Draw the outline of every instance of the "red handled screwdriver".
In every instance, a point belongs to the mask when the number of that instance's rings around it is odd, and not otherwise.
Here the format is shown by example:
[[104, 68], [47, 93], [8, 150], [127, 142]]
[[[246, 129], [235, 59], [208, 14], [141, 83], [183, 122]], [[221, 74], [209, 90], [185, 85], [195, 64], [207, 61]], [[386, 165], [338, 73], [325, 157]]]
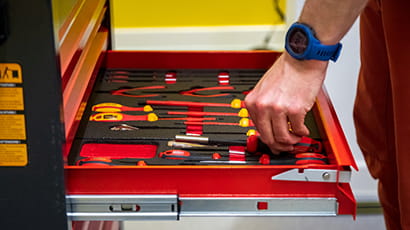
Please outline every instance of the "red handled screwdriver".
[[177, 106], [196, 107], [228, 107], [240, 109], [240, 108], [244, 108], [244, 102], [239, 99], [233, 99], [230, 104], [226, 103], [216, 103], [202, 102], [182, 101], [162, 101], [148, 100], [147, 99], [146, 104], [150, 105], [169, 106]]
[[247, 117], [249, 116], [248, 111], [244, 108], [243, 108], [237, 113], [219, 112], [205, 112], [187, 111], [168, 111], [167, 114], [170, 115], [184, 115], [197, 117], [206, 116], [226, 116], [243, 117]]
[[219, 122], [211, 122], [193, 121], [187, 121], [183, 123], [186, 125], [200, 126], [209, 125], [219, 126], [224, 125], [234, 126], [247, 127], [251, 127], [255, 126], [253, 122], [248, 118], [244, 117], [245, 118], [241, 118], [238, 123]]

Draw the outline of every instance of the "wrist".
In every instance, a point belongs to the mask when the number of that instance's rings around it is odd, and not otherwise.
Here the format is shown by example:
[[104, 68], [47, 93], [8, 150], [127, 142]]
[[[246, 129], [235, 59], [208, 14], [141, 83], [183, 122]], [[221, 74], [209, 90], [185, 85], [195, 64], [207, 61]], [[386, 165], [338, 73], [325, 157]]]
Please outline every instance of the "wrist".
[[328, 65], [329, 61], [315, 60], [303, 60], [297, 59], [293, 57], [286, 51], [284, 51], [283, 55], [284, 61], [294, 68], [295, 69], [301, 71], [309, 71], [326, 72]]

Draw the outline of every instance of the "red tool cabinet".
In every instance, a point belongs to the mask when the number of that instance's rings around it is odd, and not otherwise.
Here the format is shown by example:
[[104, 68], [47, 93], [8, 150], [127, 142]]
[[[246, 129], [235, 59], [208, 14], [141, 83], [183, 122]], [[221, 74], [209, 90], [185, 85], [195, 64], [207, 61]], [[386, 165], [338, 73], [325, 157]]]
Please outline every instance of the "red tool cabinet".
[[[62, 138], [54, 141], [58, 135], [44, 134], [45, 139], [50, 136], [52, 146], [62, 150], [62, 156], [64, 160], [65, 206], [69, 220], [177, 220], [182, 217], [195, 216], [332, 216], [342, 214], [356, 215], [356, 203], [349, 184], [352, 169], [357, 169], [334, 110], [324, 88], [321, 92], [311, 113], [311, 120], [315, 125], [316, 134], [323, 144], [323, 151], [327, 158], [327, 164], [317, 164], [313, 163], [294, 165], [247, 164], [161, 165], [140, 164], [130, 165], [76, 165], [69, 161], [81, 142], [81, 134], [84, 130], [84, 124], [88, 119], [94, 91], [104, 72], [112, 69], [157, 70], [162, 74], [171, 71], [187, 70], [195, 72], [211, 70], [215, 72], [256, 71], [262, 72], [272, 65], [280, 53], [269, 51], [116, 51], [110, 49], [109, 3], [103, 0], [85, 0], [74, 5], [72, 12], [54, 33], [55, 39], [58, 43], [58, 73], [59, 83], [57, 100], [62, 97], [60, 114], [54, 102], [55, 120], [62, 120], [64, 127]], [[34, 167], [33, 149], [30, 134], [27, 140], [30, 150], [27, 155], [31, 158], [26, 168]], [[60, 162], [56, 159], [54, 170], [58, 168]], [[103, 135], [100, 142], [104, 143], [106, 139]], [[26, 68], [25, 60], [21, 65]], [[28, 97], [25, 104], [30, 104]]]

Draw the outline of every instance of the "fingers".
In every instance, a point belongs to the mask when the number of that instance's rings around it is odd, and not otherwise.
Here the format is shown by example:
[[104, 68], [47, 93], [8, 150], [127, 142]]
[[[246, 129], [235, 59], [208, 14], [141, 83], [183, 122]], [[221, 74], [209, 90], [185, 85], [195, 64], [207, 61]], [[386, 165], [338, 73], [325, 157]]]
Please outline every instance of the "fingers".
[[282, 111], [283, 112], [278, 112], [272, 111], [270, 115], [271, 115], [271, 127], [273, 134], [274, 134], [272, 139], [274, 139], [273, 142], [265, 143], [272, 149], [270, 150], [278, 152], [283, 151], [293, 151], [294, 147], [292, 146], [301, 140], [301, 136], [297, 135], [291, 131], [289, 127], [288, 118], [287, 114]]
[[294, 147], [290, 144], [284, 143], [279, 142], [276, 138], [276, 134], [274, 130], [273, 125], [274, 124], [271, 119], [270, 114], [267, 110], [262, 110], [261, 113], [257, 114], [251, 115], [252, 120], [254, 120], [252, 116], [256, 118], [255, 120], [258, 122], [256, 125], [258, 128], [259, 126], [258, 131], [260, 135], [261, 141], [267, 145], [270, 149], [272, 153], [278, 154], [282, 151], [292, 151]]
[[296, 120], [302, 122], [302, 124], [295, 124], [295, 128], [296, 126], [298, 131], [297, 133], [292, 132], [289, 128], [288, 119], [288, 115], [285, 113], [283, 108], [276, 108], [269, 104], [264, 104], [260, 100], [256, 101], [252, 101], [252, 97], [245, 101], [246, 105], [250, 113], [251, 118], [255, 124], [257, 128], [260, 135], [261, 140], [271, 149], [272, 153], [279, 153], [285, 151], [293, 151], [294, 148], [293, 145], [299, 142], [301, 138], [302, 134], [308, 134], [309, 132], [303, 123], [304, 121], [304, 114], [300, 115], [292, 116], [292, 120], [296, 122]]
[[303, 113], [293, 113], [295, 114], [289, 113], [288, 117], [289, 123], [289, 128], [292, 133], [298, 136], [308, 136], [309, 134], [309, 130], [304, 123], [306, 113], [301, 112]]

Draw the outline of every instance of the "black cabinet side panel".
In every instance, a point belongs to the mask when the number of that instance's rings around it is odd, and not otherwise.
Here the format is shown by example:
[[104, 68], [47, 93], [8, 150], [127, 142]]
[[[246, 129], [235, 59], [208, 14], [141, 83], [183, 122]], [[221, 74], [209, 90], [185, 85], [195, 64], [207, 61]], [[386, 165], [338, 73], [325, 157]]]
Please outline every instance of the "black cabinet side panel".
[[27, 165], [22, 167], [0, 166], [0, 226], [1, 230], [38, 229], [45, 229], [62, 230], [67, 229], [67, 223], [63, 174], [62, 147], [64, 139], [61, 112], [62, 97], [61, 88], [61, 82], [55, 45], [52, 12], [51, 0], [5, 0], [7, 4], [9, 33], [7, 38], [0, 46], [0, 63], [18, 63], [22, 68], [24, 104], [24, 111], [19, 111], [25, 115], [26, 139], [28, 160]]

